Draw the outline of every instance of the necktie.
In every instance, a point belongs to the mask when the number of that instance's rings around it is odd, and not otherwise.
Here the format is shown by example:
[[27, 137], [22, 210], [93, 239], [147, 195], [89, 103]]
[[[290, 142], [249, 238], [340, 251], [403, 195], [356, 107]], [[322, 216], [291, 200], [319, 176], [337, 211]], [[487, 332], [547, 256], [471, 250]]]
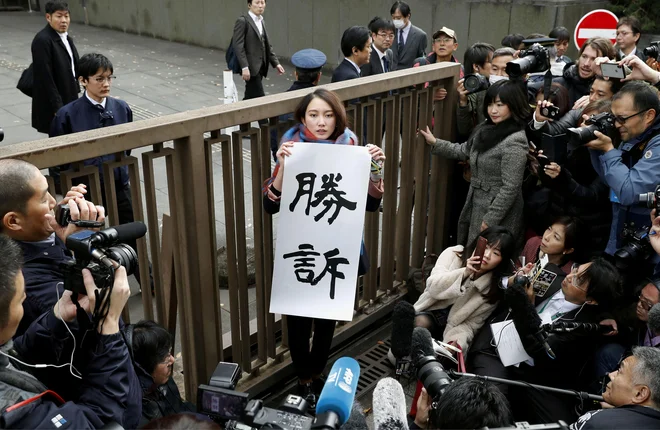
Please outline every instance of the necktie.
[[389, 59], [388, 61], [387, 57], [383, 57], [384, 71], [385, 72], [389, 72]]
[[399, 39], [398, 43], [401, 49], [404, 46], [403, 31], [401, 28], [399, 31]]

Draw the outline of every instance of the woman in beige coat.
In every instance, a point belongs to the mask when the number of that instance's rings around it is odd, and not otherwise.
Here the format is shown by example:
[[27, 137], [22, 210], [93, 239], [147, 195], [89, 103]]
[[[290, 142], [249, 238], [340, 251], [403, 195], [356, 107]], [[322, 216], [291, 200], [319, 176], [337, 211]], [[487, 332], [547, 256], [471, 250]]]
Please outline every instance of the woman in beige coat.
[[[476, 238], [465, 251], [462, 245], [446, 248], [437, 261], [427, 281], [425, 290], [414, 305], [417, 315], [415, 321], [416, 326], [428, 328], [436, 339], [441, 339], [445, 342], [457, 344], [466, 352], [474, 336], [497, 305], [502, 295], [502, 278], [510, 276], [512, 272], [511, 259], [515, 250], [515, 241], [511, 233], [503, 227], [489, 227], [480, 233], [488, 242], [483, 259], [473, 255], [477, 240]], [[477, 271], [474, 266], [480, 263], [481, 267]]]

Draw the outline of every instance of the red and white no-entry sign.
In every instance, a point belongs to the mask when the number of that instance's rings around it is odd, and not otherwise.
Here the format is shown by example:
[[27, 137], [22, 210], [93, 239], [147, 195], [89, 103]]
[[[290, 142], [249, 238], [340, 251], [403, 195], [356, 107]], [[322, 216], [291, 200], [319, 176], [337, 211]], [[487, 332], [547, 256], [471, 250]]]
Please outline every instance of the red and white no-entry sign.
[[610, 11], [602, 9], [598, 9], [590, 12], [583, 16], [578, 22], [575, 28], [574, 35], [574, 41], [579, 51], [583, 44], [587, 40], [594, 37], [602, 37], [610, 40], [614, 44], [616, 40], [616, 28], [618, 21], [618, 17]]

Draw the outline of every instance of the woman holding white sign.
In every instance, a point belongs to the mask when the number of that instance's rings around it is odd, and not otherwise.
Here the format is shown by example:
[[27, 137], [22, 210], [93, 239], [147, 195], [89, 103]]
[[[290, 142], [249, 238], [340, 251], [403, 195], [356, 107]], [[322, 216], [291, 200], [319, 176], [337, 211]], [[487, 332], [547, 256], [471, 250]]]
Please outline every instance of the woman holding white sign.
[[468, 195], [459, 219], [458, 228], [458, 243], [464, 246], [473, 242], [480, 232], [491, 226], [502, 226], [508, 229], [522, 246], [523, 208], [522, 181], [527, 160], [528, 142], [524, 130], [530, 116], [530, 108], [520, 83], [512, 81], [501, 81], [490, 86], [486, 93], [484, 103], [484, 114], [487, 119], [476, 127], [467, 142], [460, 144], [435, 138], [428, 127], [424, 130], [419, 130], [428, 144], [433, 146], [431, 154], [464, 161], [469, 160], [472, 174]]
[[[295, 142], [307, 142], [323, 144], [350, 145], [358, 145], [358, 137], [348, 128], [346, 111], [340, 99], [334, 93], [324, 89], [319, 89], [302, 98], [294, 113], [294, 117], [298, 123], [284, 134], [279, 148], [276, 154], [277, 163], [272, 175], [264, 184], [263, 193], [263, 203], [265, 211], [271, 214], [279, 213], [284, 173], [285, 160], [295, 149]], [[308, 400], [313, 408], [324, 383], [322, 372], [327, 362], [336, 323], [332, 320], [289, 315], [287, 324], [291, 356], [299, 380], [298, 389], [300, 395]], [[377, 211], [383, 194], [382, 163], [385, 158], [382, 149], [369, 143], [366, 147], [372, 160], [371, 175], [364, 180], [369, 181], [366, 211]], [[368, 261], [362, 252], [358, 271], [359, 275], [366, 273], [368, 266], [363, 263]], [[311, 350], [309, 340], [314, 325], [314, 333]]]

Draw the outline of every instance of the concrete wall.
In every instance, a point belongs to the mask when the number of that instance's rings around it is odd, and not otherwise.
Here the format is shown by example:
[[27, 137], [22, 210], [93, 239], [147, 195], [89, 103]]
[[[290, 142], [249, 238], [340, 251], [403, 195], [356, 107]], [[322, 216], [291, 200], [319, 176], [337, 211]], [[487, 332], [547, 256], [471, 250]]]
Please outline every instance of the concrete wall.
[[[504, 35], [514, 32], [525, 34], [535, 32], [548, 33], [555, 25], [563, 25], [572, 31], [580, 17], [590, 10], [606, 7], [609, 2], [604, 0], [410, 0], [413, 23], [427, 32], [430, 37], [434, 30], [446, 26], [455, 30], [459, 41], [459, 60], [467, 46], [477, 41], [489, 42], [497, 46]], [[238, 15], [247, 11], [247, 2], [243, 0], [69, 0], [73, 21], [84, 22], [83, 4], [85, 4], [90, 25], [103, 27], [213, 48], [226, 49], [232, 36], [233, 26]], [[343, 30], [353, 25], [366, 25], [374, 15], [388, 17], [393, 0], [269, 0], [264, 17], [274, 49], [279, 56], [288, 58], [299, 49], [313, 47], [326, 53], [329, 63], [338, 63], [342, 57], [338, 46]], [[569, 55], [577, 56], [572, 43]]]

